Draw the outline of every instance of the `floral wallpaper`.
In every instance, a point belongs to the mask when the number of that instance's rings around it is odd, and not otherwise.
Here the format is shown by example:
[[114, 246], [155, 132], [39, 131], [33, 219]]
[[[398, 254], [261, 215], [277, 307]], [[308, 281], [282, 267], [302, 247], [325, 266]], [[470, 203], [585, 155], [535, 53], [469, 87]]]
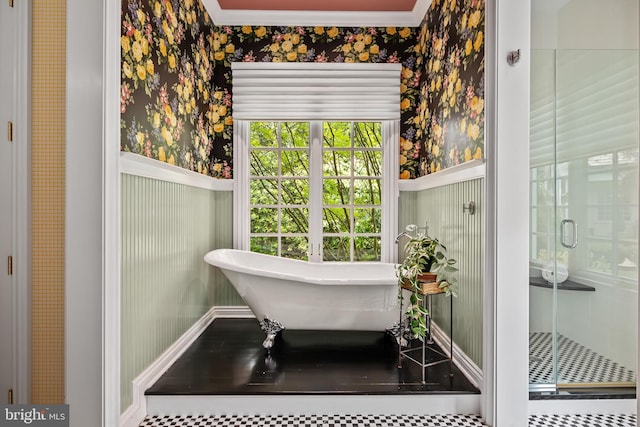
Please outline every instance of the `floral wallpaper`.
[[424, 175], [474, 159], [483, 159], [484, 143], [484, 32], [485, 0], [433, 0], [419, 31], [418, 49], [424, 62], [424, 79], [420, 85], [420, 103], [417, 108], [418, 134], [424, 140], [424, 150], [421, 154], [419, 175]]
[[484, 0], [435, 0], [421, 27], [276, 27], [254, 26], [231, 27], [214, 25], [200, 0], [122, 0], [121, 65], [121, 150], [133, 152], [218, 178], [232, 178], [232, 102], [231, 63], [237, 61], [393, 62], [402, 64], [401, 99], [400, 178], [409, 179], [482, 155], [483, 121], [483, 76], [484, 72], [482, 31], [484, 19]]

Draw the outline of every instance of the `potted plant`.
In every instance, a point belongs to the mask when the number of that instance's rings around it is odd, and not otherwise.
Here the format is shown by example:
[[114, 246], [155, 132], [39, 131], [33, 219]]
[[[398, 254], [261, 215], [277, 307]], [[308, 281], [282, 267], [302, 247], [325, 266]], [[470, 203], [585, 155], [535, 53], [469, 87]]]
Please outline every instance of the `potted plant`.
[[406, 255], [402, 263], [398, 265], [397, 270], [399, 289], [399, 297], [402, 304], [402, 289], [408, 289], [411, 293], [408, 307], [406, 312], [412, 336], [416, 337], [422, 341], [426, 335], [427, 327], [425, 320], [426, 310], [422, 303], [423, 299], [427, 294], [444, 293], [448, 296], [456, 296], [457, 281], [453, 274], [459, 270], [454, 266], [457, 260], [447, 257], [446, 248], [438, 239], [419, 232], [415, 237], [411, 237], [404, 247]]

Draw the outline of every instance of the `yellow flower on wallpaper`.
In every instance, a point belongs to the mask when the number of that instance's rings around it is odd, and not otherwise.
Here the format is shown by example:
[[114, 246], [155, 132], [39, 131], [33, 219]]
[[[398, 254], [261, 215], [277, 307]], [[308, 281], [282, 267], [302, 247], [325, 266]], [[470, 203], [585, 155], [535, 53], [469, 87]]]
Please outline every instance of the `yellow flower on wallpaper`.
[[410, 36], [411, 32], [411, 31], [408, 27], [404, 27], [399, 31], [399, 35], [403, 38], [406, 38]]
[[476, 52], [480, 52], [479, 51], [482, 46], [483, 40], [483, 32], [481, 31], [479, 31], [477, 35], [476, 39], [474, 43], [474, 48]]
[[266, 28], [263, 26], [259, 26], [255, 31], [256, 36], [260, 38], [264, 37], [266, 34]]
[[169, 147], [173, 145], [173, 136], [172, 136], [170, 131], [165, 127], [167, 126], [163, 126], [161, 130], [161, 134], [163, 139]]
[[158, 160], [163, 161], [161, 162], [166, 162], [166, 155], [165, 151], [163, 147], [159, 147], [158, 152]]
[[468, 19], [467, 13], [464, 13], [461, 19], [461, 25], [462, 29], [466, 29], [467, 25]]
[[474, 159], [482, 159], [483, 157], [482, 149], [479, 147], [477, 147], [474, 153], [473, 158]]
[[342, 46], [342, 50], [345, 54], [350, 52], [352, 48], [351, 45], [352, 44], [347, 43]]
[[146, 66], [146, 70], [148, 74], [153, 75], [155, 70], [153, 61], [150, 59], [148, 59], [147, 62]]
[[467, 128], [467, 136], [473, 139], [473, 140], [477, 140], [479, 136], [480, 129], [478, 125], [479, 124], [472, 123], [474, 124], [470, 124]]
[[251, 34], [252, 32], [252, 27], [250, 26], [242, 26], [241, 31], [245, 34]]
[[136, 135], [136, 140], [137, 144], [141, 146], [143, 145], [145, 140], [145, 136], [144, 133], [140, 132], [137, 132]]
[[215, 60], [220, 61], [224, 60], [225, 56], [225, 53], [222, 51], [216, 51], [214, 55]]
[[332, 38], [335, 38], [339, 33], [339, 32], [338, 28], [334, 26], [327, 31], [327, 35]]
[[401, 167], [402, 166], [406, 164], [407, 163], [407, 159], [404, 155], [400, 155], [399, 159], [399, 163]]
[[172, 153], [167, 161], [167, 163], [174, 165], [175, 165], [175, 159], [173, 154]]
[[167, 55], [167, 47], [165, 42], [164, 39], [160, 39], [159, 48], [160, 52], [163, 57], [166, 57]]
[[305, 54], [307, 53], [307, 46], [304, 44], [300, 44], [297, 49], [298, 53]]
[[140, 64], [138, 66], [137, 64], [136, 71], [137, 77], [141, 80], [145, 80], [146, 78], [146, 69], [144, 65]]
[[363, 52], [358, 55], [358, 59], [362, 62], [367, 62], [369, 59], [369, 53], [367, 52]]
[[470, 39], [467, 39], [466, 43], [465, 44], [465, 53], [467, 56], [471, 54], [473, 47], [473, 45]]
[[124, 60], [122, 65], [123, 67], [123, 74], [129, 79], [131, 79], [133, 76], [133, 71], [130, 64], [128, 62], [124, 62]]
[[379, 46], [377, 44], [373, 44], [372, 46], [371, 44], [370, 50], [369, 48], [370, 53], [375, 55], [379, 54]]
[[386, 29], [386, 33], [390, 35], [392, 35], [396, 34], [397, 30], [396, 27], [387, 27]]
[[400, 106], [403, 111], [408, 109], [411, 107], [411, 103], [409, 99], [405, 98], [403, 99], [402, 100]]
[[478, 97], [479, 96], [475, 96], [471, 99], [470, 104], [470, 106], [472, 110], [478, 114], [482, 113], [484, 107], [484, 103], [483, 99]]
[[134, 59], [139, 62], [142, 58], [143, 54], [142, 47], [139, 41], [135, 41], [132, 46], [132, 54]]
[[464, 161], [466, 162], [471, 160], [472, 158], [471, 148], [470, 147], [466, 147], [464, 151]]
[[476, 11], [472, 13], [469, 17], [469, 21], [468, 23], [470, 28], [476, 28], [478, 25], [482, 16], [480, 10], [476, 10]]
[[399, 178], [404, 180], [406, 179], [410, 179], [411, 176], [409, 171], [405, 169], [400, 174]]
[[400, 144], [403, 151], [409, 151], [412, 147], [413, 149], [413, 143], [409, 140], [406, 139], [402, 137], [400, 137]]
[[315, 28], [314, 26], [314, 33], [318, 35], [320, 35], [324, 34], [324, 27], [320, 26], [316, 26]]
[[233, 125], [233, 120], [232, 116], [228, 116], [226, 117], [225, 118], [224, 123], [226, 126], [230, 126]]
[[175, 69], [176, 67], [176, 59], [173, 53], [168, 56], [168, 64], [170, 69]]
[[224, 129], [224, 124], [222, 123], [216, 123], [214, 126], [214, 131], [218, 133], [222, 132]]
[[130, 49], [131, 49], [130, 44], [130, 38], [124, 35], [122, 36], [121, 37], [121, 47], [124, 53], [129, 53]]

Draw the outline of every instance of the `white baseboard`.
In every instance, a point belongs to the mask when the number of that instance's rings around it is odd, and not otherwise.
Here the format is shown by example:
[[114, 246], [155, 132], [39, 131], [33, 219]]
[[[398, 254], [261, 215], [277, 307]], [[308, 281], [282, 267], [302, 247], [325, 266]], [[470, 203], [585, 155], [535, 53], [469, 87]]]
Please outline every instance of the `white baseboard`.
[[178, 395], [157, 395], [149, 396], [149, 415], [195, 415], [212, 416], [235, 415], [303, 415], [307, 414], [320, 415], [355, 415], [359, 414], [388, 415], [400, 414], [407, 415], [468, 414], [480, 414], [481, 394], [445, 394], [439, 395], [413, 394], [391, 395], [387, 394], [375, 395], [318, 395], [194, 395], [190, 396]]
[[[453, 347], [453, 360], [456, 365], [475, 387], [480, 389], [483, 381], [483, 372], [454, 342]], [[438, 325], [432, 322], [431, 326], [433, 330], [432, 333], [434, 341], [439, 345], [448, 356], [450, 355], [450, 338]]]
[[136, 378], [132, 382], [133, 394], [133, 403], [120, 415], [119, 426], [124, 427], [138, 427], [147, 414], [147, 402], [144, 392], [155, 383], [158, 379], [204, 331], [216, 318], [251, 318], [255, 316], [247, 306], [222, 306], [220, 307], [213, 307], [205, 314]]

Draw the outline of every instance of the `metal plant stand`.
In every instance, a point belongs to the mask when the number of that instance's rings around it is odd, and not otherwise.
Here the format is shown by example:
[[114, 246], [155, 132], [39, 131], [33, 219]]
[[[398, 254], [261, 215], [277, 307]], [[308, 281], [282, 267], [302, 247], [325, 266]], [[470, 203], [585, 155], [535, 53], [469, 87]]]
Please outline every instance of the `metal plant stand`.
[[[399, 354], [398, 368], [402, 368], [402, 361], [405, 358], [421, 367], [421, 375], [422, 373], [421, 383], [426, 385], [426, 370], [428, 367], [444, 363], [450, 363], [450, 377], [454, 375], [451, 369], [453, 358], [453, 301], [450, 297], [450, 330], [449, 357], [436, 346], [432, 336], [431, 323], [432, 297], [441, 293], [436, 293], [422, 292], [418, 292], [422, 297], [422, 305], [427, 311], [425, 318], [427, 326], [427, 334], [422, 341], [421, 347], [411, 347], [411, 337], [407, 338], [406, 348], [403, 349], [404, 325], [402, 303], [400, 306], [400, 336], [398, 340]], [[426, 362], [426, 356], [428, 351], [442, 357], [442, 359]], [[419, 351], [420, 356], [411, 356]]]

